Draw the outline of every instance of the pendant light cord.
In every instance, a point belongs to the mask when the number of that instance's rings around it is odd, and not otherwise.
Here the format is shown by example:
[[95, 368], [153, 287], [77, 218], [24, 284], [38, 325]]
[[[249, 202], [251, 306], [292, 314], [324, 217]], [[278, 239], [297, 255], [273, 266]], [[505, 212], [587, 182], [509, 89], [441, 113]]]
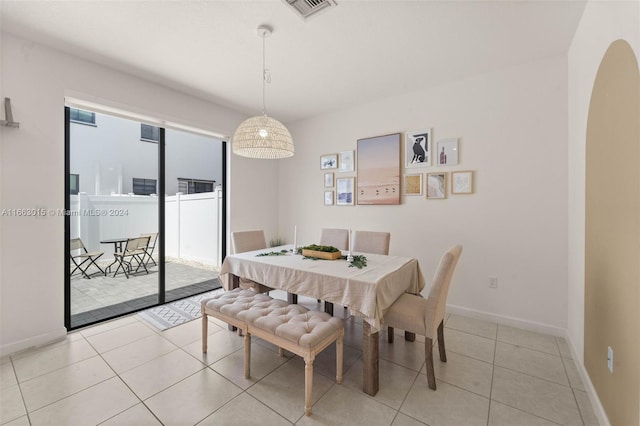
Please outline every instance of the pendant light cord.
[[271, 77], [269, 71], [266, 67], [266, 58], [265, 50], [266, 40], [266, 34], [262, 34], [263, 48], [263, 80], [263, 100], [262, 111], [264, 116], [266, 116], [266, 84], [271, 82]]

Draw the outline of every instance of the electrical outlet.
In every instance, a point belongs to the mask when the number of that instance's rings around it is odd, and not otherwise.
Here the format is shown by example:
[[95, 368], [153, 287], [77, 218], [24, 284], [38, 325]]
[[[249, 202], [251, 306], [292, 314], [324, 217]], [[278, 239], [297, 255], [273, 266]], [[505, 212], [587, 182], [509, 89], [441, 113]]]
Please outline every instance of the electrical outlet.
[[607, 358], [608, 368], [611, 373], [613, 372], [613, 350], [609, 345], [608, 350], [608, 354]]
[[497, 276], [490, 276], [488, 277], [489, 283], [489, 288], [497, 288], [498, 284], [498, 280]]

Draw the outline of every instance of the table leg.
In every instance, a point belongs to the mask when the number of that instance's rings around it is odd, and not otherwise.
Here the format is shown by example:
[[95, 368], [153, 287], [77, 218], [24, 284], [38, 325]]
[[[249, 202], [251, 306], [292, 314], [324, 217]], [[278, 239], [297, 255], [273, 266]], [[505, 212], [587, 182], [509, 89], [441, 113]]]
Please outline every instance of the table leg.
[[416, 338], [416, 334], [412, 332], [405, 331], [405, 340], [410, 342], [414, 342]]
[[[239, 278], [237, 275], [233, 274], [229, 274], [230, 278], [230, 289], [228, 290], [232, 290], [239, 287]], [[237, 329], [238, 328], [229, 324], [228, 326], [228, 330], [231, 331], [236, 331]]]
[[363, 321], [363, 392], [367, 393], [368, 395], [375, 396], [379, 389], [379, 368], [378, 364], [379, 354], [379, 332], [371, 332], [371, 326], [365, 321]]
[[324, 311], [332, 316], [333, 316], [334, 312], [334, 304], [330, 302], [325, 301], [324, 304]]
[[298, 295], [296, 294], [291, 293], [287, 292], [287, 302], [290, 304], [297, 304], [298, 302]]

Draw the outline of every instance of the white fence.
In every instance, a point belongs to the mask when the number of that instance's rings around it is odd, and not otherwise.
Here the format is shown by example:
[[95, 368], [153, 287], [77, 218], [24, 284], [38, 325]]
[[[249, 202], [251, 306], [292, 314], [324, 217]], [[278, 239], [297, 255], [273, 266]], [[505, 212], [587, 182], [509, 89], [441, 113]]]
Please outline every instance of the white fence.
[[[102, 196], [81, 194], [71, 196], [70, 210], [71, 238], [80, 237], [89, 251], [104, 251], [104, 259], [113, 258], [114, 243], [105, 244], [100, 242], [112, 239], [124, 239], [139, 236], [140, 234], [158, 232], [158, 198], [150, 196], [130, 196], [122, 195]], [[165, 256], [216, 266], [220, 266], [221, 240], [221, 214], [222, 204], [221, 189], [213, 192], [187, 195], [180, 194], [165, 197]]]

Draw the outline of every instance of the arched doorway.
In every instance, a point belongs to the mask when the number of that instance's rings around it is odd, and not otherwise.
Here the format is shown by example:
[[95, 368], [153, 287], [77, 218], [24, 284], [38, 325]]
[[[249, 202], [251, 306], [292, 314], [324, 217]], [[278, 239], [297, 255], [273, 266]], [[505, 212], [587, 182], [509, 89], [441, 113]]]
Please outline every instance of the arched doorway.
[[[638, 424], [640, 391], [640, 343], [638, 337], [640, 322], [640, 77], [637, 61], [632, 49], [626, 41], [616, 40], [608, 49], [600, 65], [595, 81], [590, 104], [587, 128], [586, 155], [586, 188], [585, 275], [585, 365], [594, 386], [612, 424]], [[608, 348], [613, 349], [613, 372], [608, 369]]]

